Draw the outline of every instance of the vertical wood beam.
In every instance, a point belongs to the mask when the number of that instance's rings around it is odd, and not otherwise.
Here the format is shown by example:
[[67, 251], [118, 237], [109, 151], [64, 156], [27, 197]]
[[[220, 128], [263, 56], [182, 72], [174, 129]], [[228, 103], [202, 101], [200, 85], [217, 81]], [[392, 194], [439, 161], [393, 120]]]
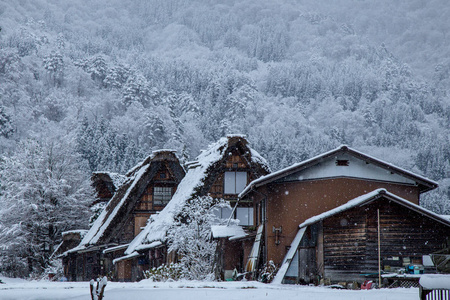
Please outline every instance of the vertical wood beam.
[[380, 244], [381, 240], [380, 227], [381, 229], [380, 222], [380, 212], [378, 208], [377, 211], [378, 229], [378, 278], [379, 282], [378, 285], [380, 288], [381, 284], [381, 242]]

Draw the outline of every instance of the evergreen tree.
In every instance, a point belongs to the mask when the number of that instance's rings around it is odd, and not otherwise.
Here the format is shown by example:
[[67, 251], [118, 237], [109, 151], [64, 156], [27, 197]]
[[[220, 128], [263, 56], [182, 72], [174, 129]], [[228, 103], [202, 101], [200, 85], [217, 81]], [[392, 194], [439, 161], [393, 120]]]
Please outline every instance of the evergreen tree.
[[39, 274], [48, 266], [49, 258], [56, 246], [61, 240], [61, 233], [67, 230], [82, 228], [86, 228], [89, 215], [88, 204], [92, 203], [94, 194], [87, 174], [83, 173], [79, 158], [72, 150], [72, 145], [48, 141], [28, 139], [20, 144], [15, 154], [5, 159], [2, 165], [0, 177], [3, 190], [0, 199], [0, 249], [1, 253], [0, 270], [11, 276], [27, 276], [31, 274]]

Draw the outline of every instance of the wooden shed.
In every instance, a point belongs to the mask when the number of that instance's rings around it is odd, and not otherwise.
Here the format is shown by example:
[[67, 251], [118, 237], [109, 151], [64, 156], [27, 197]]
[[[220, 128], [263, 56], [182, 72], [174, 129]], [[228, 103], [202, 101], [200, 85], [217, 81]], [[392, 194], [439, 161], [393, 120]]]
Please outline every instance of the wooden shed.
[[285, 259], [278, 278], [287, 283], [318, 283], [321, 278], [328, 278], [331, 282], [346, 281], [353, 281], [362, 282], [368, 274], [378, 274], [380, 265], [381, 271], [387, 272], [413, 264], [420, 265], [424, 256], [441, 249], [447, 244], [450, 237], [450, 222], [446, 219], [407, 200], [389, 192], [384, 189], [379, 189], [356, 198], [336, 208], [313, 217], [300, 224], [298, 232]]

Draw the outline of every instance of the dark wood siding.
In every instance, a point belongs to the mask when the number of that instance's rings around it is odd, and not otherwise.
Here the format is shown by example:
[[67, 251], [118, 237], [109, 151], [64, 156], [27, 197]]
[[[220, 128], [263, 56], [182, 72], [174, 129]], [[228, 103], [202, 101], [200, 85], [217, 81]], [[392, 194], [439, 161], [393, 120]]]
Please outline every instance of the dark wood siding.
[[333, 280], [364, 280], [361, 274], [378, 272], [378, 243], [377, 210], [380, 209], [381, 243], [381, 258], [397, 257], [401, 260], [405, 258], [420, 259], [426, 255], [441, 249], [450, 235], [450, 227], [420, 214], [396, 203], [385, 199], [380, 199], [372, 203], [361, 207], [351, 209], [323, 220], [323, 229], [325, 276]]

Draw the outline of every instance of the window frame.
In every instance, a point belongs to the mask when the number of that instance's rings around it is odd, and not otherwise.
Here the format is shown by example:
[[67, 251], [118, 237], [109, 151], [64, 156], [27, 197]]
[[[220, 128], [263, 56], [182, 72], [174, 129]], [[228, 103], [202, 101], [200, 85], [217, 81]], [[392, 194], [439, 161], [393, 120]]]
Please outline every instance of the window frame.
[[[153, 189], [153, 196], [152, 194], [153, 200], [153, 205], [158, 206], [163, 206], [167, 205], [170, 201], [173, 195], [173, 187], [161, 186], [154, 186]], [[157, 189], [161, 189], [160, 193], [157, 193]]]
[[[224, 195], [236, 195], [243, 191], [247, 185], [248, 177], [248, 173], [245, 171], [225, 171], [224, 174], [223, 187], [223, 191]], [[243, 186], [242, 182], [244, 182]]]
[[[254, 226], [254, 210], [253, 206], [248, 207], [246, 206], [240, 206], [236, 207], [235, 215], [235, 219], [240, 221], [239, 224], [241, 226]], [[238, 214], [239, 214], [239, 210], [241, 211], [245, 209], [246, 210], [247, 222], [246, 220], [245, 225], [242, 221]]]

